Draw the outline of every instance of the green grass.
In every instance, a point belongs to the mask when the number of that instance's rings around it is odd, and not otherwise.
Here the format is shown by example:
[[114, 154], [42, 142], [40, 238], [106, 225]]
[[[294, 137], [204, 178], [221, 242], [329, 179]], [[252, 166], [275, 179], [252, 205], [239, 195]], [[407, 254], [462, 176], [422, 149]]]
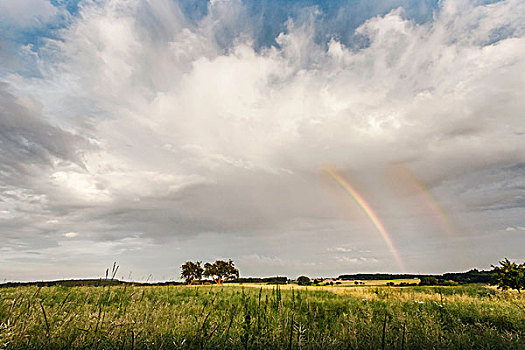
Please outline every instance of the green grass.
[[484, 286], [432, 287], [345, 287], [253, 286], [208, 286], [190, 287], [186, 286], [138, 287], [123, 286], [101, 287], [30, 287], [8, 288], [0, 290], [0, 349], [195, 349], [432, 349], [525, 349], [525, 300], [522, 294], [503, 292]]

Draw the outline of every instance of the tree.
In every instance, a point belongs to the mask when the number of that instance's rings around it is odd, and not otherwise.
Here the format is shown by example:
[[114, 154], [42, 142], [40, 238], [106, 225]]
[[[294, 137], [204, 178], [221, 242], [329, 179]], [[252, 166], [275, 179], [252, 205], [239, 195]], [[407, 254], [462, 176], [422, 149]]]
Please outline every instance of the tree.
[[433, 276], [422, 276], [420, 279], [419, 285], [421, 286], [425, 286], [425, 285], [429, 286], [433, 285], [437, 285], [439, 284], [437, 278]]
[[204, 266], [204, 271], [203, 275], [206, 277], [211, 277], [215, 283], [220, 285], [224, 283], [224, 282], [233, 278], [239, 278], [239, 269], [235, 268], [232, 260], [231, 259], [226, 262], [222, 260], [217, 260], [212, 264], [207, 262]]
[[514, 262], [510, 262], [506, 257], [505, 259], [499, 262], [501, 266], [493, 266], [495, 274], [495, 283], [500, 288], [504, 290], [509, 289], [515, 289], [521, 294], [521, 289], [525, 289], [525, 263], [519, 265]]
[[299, 285], [310, 285], [311, 283], [310, 278], [306, 276], [302, 276], [298, 277], [297, 281]]
[[187, 261], [186, 263], [181, 266], [181, 278], [185, 279], [186, 283], [190, 285], [196, 280], [200, 280], [202, 277], [204, 269], [202, 268], [201, 263], [203, 262], [199, 261], [195, 262]]

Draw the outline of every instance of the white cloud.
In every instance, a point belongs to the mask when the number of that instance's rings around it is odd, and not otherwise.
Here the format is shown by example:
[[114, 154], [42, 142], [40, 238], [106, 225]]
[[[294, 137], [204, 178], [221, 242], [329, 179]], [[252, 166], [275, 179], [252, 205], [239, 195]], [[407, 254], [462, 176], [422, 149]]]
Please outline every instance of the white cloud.
[[334, 252], [347, 253], [354, 252], [354, 250], [350, 248], [340, 247], [337, 247], [333, 248], [329, 248], [328, 247], [327, 252]]
[[0, 22], [5, 25], [6, 24], [20, 27], [39, 26], [49, 21], [54, 18], [58, 11], [48, 0], [0, 0]]
[[378, 259], [371, 257], [353, 257], [343, 256], [339, 256], [335, 258], [338, 262], [346, 264], [362, 264], [377, 263]]
[[[370, 47], [354, 52], [333, 39], [326, 52], [312, 42], [309, 23], [299, 26], [290, 24], [289, 33], [279, 35], [281, 47], [255, 52], [249, 41], [241, 40], [225, 55], [207, 37], [210, 18], [203, 19], [199, 28], [174, 28], [170, 40], [162, 46], [149, 37], [148, 28], [141, 27], [136, 7], [115, 1], [112, 6], [86, 8], [82, 19], [63, 34], [64, 41], [55, 43], [60, 65], [51, 78], [56, 86], [63, 86], [60, 103], [83, 96], [103, 110], [104, 120], [96, 121], [93, 136], [105, 146], [100, 158], [109, 156], [133, 172], [139, 169], [211, 176], [209, 171], [235, 171], [235, 167], [279, 173], [280, 169], [312, 172], [325, 162], [358, 169], [375, 168], [392, 161], [412, 159], [410, 164], [432, 181], [457, 175], [494, 164], [521, 160], [517, 149], [523, 146], [523, 140], [508, 131], [520, 128], [522, 103], [512, 98], [524, 83], [518, 74], [525, 66], [521, 53], [525, 45], [525, 39], [513, 37], [485, 46], [491, 32], [503, 26], [520, 33], [521, 27], [514, 19], [524, 6], [514, 2], [479, 8], [446, 5], [433, 25], [418, 25], [403, 19], [397, 11], [368, 21], [356, 31], [369, 37]], [[201, 48], [192, 55], [183, 58], [172, 47], [181, 43]], [[452, 22], [459, 28], [465, 28], [483, 21], [483, 31], [450, 31], [447, 26]], [[174, 14], [173, 21], [184, 27], [178, 14]], [[158, 151], [167, 147], [173, 156], [165, 155]], [[165, 162], [172, 157], [178, 162]], [[150, 67], [157, 68], [152, 76]]]
[[509, 226], [504, 230], [509, 232], [518, 231], [525, 231], [525, 227], [523, 226]]
[[74, 238], [80, 235], [76, 232], [68, 232], [64, 234], [64, 237], [69, 238]]

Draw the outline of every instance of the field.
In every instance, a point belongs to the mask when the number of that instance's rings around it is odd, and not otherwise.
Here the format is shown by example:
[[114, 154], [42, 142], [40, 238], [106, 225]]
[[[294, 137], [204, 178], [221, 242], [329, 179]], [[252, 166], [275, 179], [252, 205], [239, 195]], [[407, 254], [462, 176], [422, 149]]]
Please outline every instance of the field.
[[476, 285], [449, 287], [435, 287], [333, 286], [313, 287], [256, 285], [236, 286], [146, 286], [134, 287], [125, 285], [106, 287], [24, 287], [0, 289], [0, 349], [196, 349], [460, 349], [525, 349], [525, 297], [515, 292], [503, 292], [487, 286]]
[[[357, 286], [365, 285], [366, 286], [385, 286], [389, 283], [393, 283], [397, 285], [401, 283], [418, 284], [420, 280], [418, 279], [393, 279], [391, 280], [357, 280], [339, 281], [340, 284], [334, 284], [333, 287], [351, 287], [356, 286], [355, 282], [358, 282]], [[324, 285], [327, 284], [323, 282]]]

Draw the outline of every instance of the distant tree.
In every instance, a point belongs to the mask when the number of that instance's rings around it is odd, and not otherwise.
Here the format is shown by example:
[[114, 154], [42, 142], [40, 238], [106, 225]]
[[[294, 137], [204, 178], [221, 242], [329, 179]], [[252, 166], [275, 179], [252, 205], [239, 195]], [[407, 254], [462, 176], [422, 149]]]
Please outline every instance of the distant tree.
[[187, 261], [186, 263], [181, 266], [181, 278], [185, 279], [186, 283], [190, 285], [196, 280], [200, 280], [202, 277], [204, 269], [202, 268], [201, 263], [200, 261], [195, 262]]
[[355, 286], [356, 285], [359, 285], [359, 282], [358, 281], [354, 281]]
[[298, 277], [297, 281], [299, 285], [310, 285], [311, 283], [310, 278], [306, 276], [302, 276]]
[[387, 282], [386, 285], [389, 286], [394, 286], [395, 285], [394, 282]]
[[226, 281], [235, 278], [239, 278], [239, 269], [235, 268], [232, 260], [231, 259], [226, 262], [222, 260], [217, 260], [212, 264], [207, 262], [204, 266], [204, 271], [203, 275], [206, 277], [211, 277], [215, 283], [221, 285]]
[[439, 284], [437, 278], [432, 276], [422, 276], [420, 279], [419, 285], [422, 286], [438, 285]]
[[493, 266], [495, 274], [495, 283], [500, 288], [504, 290], [509, 289], [516, 289], [520, 294], [522, 289], [525, 289], [525, 263], [519, 265], [514, 262], [510, 262], [506, 257], [505, 259], [499, 262], [501, 266]]

